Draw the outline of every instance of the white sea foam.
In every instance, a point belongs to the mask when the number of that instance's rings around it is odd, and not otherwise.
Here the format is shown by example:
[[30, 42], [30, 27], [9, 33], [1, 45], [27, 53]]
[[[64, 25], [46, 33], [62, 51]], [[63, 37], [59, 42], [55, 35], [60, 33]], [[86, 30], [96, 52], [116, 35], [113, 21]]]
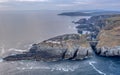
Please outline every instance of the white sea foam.
[[[20, 66], [15, 69], [22, 70], [28, 70], [41, 69], [50, 69], [49, 66], [45, 65], [42, 65], [41, 63], [41, 65], [34, 62], [30, 63], [32, 62], [27, 62], [21, 61], [21, 63], [20, 61], [18, 65]], [[38, 65], [39, 65], [39, 66], [38, 67]]]
[[17, 67], [18, 70], [26, 70], [37, 69], [41, 69], [54, 71], [65, 71], [66, 72], [71, 71], [75, 71], [75, 68], [70, 67], [72, 68], [68, 67], [70, 68], [64, 67], [51, 67], [53, 68], [45, 66], [43, 67], [44, 66], [40, 67], [42, 66], [39, 67], [35, 66], [37, 67], [33, 66], [35, 67], [29, 66], [31, 67]]
[[26, 47], [28, 51], [32, 46], [34, 44], [30, 44], [28, 45], [24, 45], [25, 49]]
[[35, 69], [33, 70], [38, 69], [45, 69], [46, 70], [51, 68], [48, 67], [43, 66], [45, 67], [43, 67], [39, 66], [41, 67], [34, 66], [30, 66], [28, 67], [17, 67], [18, 70], [31, 70]]
[[68, 29], [71, 29], [76, 30], [76, 27], [74, 26], [68, 26]]
[[77, 68], [73, 67], [69, 67], [65, 66], [67, 67], [59, 66], [55, 66], [51, 67], [46, 65], [47, 66], [43, 65], [45, 66], [27, 66], [17, 67], [18, 70], [26, 70], [37, 69], [41, 69], [54, 71], [63, 71], [67, 72], [69, 71], [73, 71]]
[[51, 69], [51, 71], [55, 71], [55, 70], [68, 72], [69, 71], [75, 71], [75, 69], [79, 68], [76, 66], [73, 67], [69, 65], [64, 66], [66, 65], [55, 65], [57, 66], [53, 66]]
[[0, 53], [3, 54], [5, 53], [4, 45], [2, 45], [1, 49], [0, 47], [1, 52]]
[[[53, 64], [45, 63], [46, 62], [43, 63], [39, 62], [39, 64], [34, 62], [35, 63], [30, 63], [20, 62], [19, 65], [20, 66], [16, 68], [19, 70], [29, 70], [33, 69], [31, 70], [40, 69], [44, 70], [57, 71], [62, 71], [66, 72], [71, 71], [75, 71], [79, 66], [78, 65], [74, 65], [68, 64], [69, 65], [62, 63], [58, 64], [60, 63]], [[38, 67], [38, 65], [39, 65], [39, 66]]]
[[0, 58], [0, 63], [4, 61], [2, 60], [4, 59]]
[[94, 68], [92, 69], [94, 69], [99, 73], [102, 75], [106, 75], [106, 74], [99, 70], [94, 66], [94, 63], [97, 63], [94, 61], [92, 61], [88, 63]]
[[8, 49], [10, 51], [22, 52], [26, 52], [27, 50], [18, 49], [12, 48]]

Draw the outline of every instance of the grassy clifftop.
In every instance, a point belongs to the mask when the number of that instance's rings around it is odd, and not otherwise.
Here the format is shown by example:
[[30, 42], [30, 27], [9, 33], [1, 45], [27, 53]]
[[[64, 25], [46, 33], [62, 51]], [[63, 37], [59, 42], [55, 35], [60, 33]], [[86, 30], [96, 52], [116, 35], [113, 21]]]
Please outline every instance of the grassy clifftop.
[[81, 46], [82, 47], [90, 47], [89, 42], [87, 40], [87, 36], [89, 35], [85, 35], [73, 34], [64, 34], [66, 35], [55, 36], [57, 37], [51, 38], [49, 39], [44, 41], [41, 43], [38, 44], [44, 44], [53, 45], [51, 44], [56, 45], [56, 43], [52, 43], [55, 42], [59, 42], [59, 44], [57, 43], [59, 45], [61, 45], [63, 43], [69, 43], [67, 44], [72, 43], [73, 43], [73, 45], [77, 44]]

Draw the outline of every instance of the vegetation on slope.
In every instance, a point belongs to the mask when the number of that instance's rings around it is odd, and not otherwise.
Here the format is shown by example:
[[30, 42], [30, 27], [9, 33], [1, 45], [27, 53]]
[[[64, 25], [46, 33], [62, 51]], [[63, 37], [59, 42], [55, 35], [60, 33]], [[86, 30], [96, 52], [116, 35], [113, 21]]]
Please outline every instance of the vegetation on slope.
[[97, 46], [99, 47], [108, 46], [106, 47], [111, 47], [120, 46], [120, 15], [118, 16], [117, 16], [106, 19], [106, 25], [101, 31], [99, 34], [98, 39], [99, 41]]

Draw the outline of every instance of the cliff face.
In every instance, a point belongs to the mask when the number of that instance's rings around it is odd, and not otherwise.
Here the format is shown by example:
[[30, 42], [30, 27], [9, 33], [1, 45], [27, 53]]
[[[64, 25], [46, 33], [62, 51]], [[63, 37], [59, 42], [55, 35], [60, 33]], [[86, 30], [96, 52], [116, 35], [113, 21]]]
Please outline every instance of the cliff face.
[[65, 34], [67, 35], [63, 35], [59, 36], [49, 39], [37, 44], [34, 44], [32, 48], [31, 47], [30, 51], [22, 54], [11, 56], [7, 56], [9, 57], [4, 58], [4, 60], [9, 60], [7, 61], [12, 60], [36, 60], [49, 61], [53, 61], [67, 59], [74, 60], [81, 59], [91, 56], [93, 52], [92, 51], [92, 50], [84, 35], [81, 36], [77, 34]]
[[101, 54], [99, 55], [108, 56], [120, 56], [120, 16], [116, 16], [118, 17], [112, 17], [107, 19], [106, 21], [107, 23], [105, 27], [103, 28], [105, 29], [102, 29], [98, 36], [98, 41], [99, 39], [97, 46], [97, 53]]
[[113, 14], [109, 15], [103, 15], [93, 16], [87, 20], [88, 19], [84, 20], [86, 19], [81, 19], [78, 21], [74, 23], [79, 25], [75, 28], [77, 28], [79, 33], [82, 34], [80, 33], [84, 31], [88, 31], [90, 32], [88, 37], [90, 38], [87, 40], [91, 41], [90, 43], [92, 47], [96, 47], [94, 49], [97, 54], [104, 56], [120, 56], [120, 15], [118, 14]]

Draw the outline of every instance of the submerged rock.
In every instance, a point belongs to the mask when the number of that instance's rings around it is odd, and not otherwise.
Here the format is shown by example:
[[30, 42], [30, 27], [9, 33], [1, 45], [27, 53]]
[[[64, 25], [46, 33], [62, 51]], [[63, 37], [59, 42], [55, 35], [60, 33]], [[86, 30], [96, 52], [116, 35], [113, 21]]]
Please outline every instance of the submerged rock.
[[83, 58], [88, 57], [92, 55], [93, 53], [91, 48], [89, 44], [86, 39], [86, 36], [84, 35], [80, 36], [79, 34], [65, 34], [67, 35], [63, 35], [59, 36], [49, 39], [37, 44], [34, 44], [32, 48], [29, 50], [30, 51], [22, 54], [18, 54], [13, 56], [9, 56], [5, 58], [4, 59], [4, 60], [9, 61], [24, 60], [33, 60], [48, 61], [52, 61], [63, 60], [67, 59], [72, 60], [85, 59]]

